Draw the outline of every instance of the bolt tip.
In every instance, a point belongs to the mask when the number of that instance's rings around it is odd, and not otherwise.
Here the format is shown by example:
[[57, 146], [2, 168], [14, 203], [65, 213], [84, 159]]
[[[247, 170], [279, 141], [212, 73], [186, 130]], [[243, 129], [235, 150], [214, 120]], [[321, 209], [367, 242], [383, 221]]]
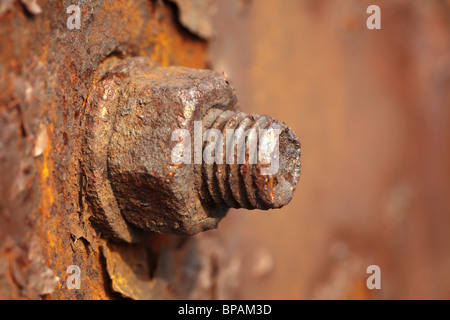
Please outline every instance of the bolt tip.
[[[291, 129], [283, 123], [279, 123], [278, 121], [274, 121], [269, 127], [268, 134], [262, 136], [260, 146], [269, 145], [274, 145], [274, 148], [269, 148], [267, 152], [267, 157], [270, 161], [269, 164], [264, 164], [258, 163], [255, 168], [254, 181], [257, 188], [257, 197], [262, 202], [263, 206], [269, 209], [281, 208], [290, 202], [297, 185], [300, 176], [301, 166], [300, 160], [301, 148], [300, 142]], [[277, 134], [271, 133], [270, 129], [278, 130]]]

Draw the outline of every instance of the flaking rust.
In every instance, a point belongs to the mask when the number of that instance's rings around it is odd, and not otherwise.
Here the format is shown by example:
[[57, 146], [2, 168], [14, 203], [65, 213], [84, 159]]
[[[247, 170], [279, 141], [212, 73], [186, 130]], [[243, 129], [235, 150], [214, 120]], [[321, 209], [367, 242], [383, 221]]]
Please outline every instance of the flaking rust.
[[[92, 89], [86, 107], [84, 156], [87, 198], [93, 213], [90, 219], [103, 236], [113, 239], [128, 242], [138, 241], [144, 233], [152, 232], [191, 235], [216, 227], [229, 208], [265, 209], [280, 208], [291, 200], [300, 175], [300, 143], [289, 127], [268, 116], [250, 115], [237, 111], [237, 100], [233, 89], [224, 76], [214, 71], [176, 67], [161, 67], [149, 58], [138, 57], [122, 60], [112, 59], [104, 63], [97, 71]], [[184, 129], [194, 138], [195, 121], [201, 121], [203, 129], [215, 129], [226, 137], [228, 130], [268, 129], [275, 126], [280, 129], [276, 141], [269, 135], [263, 138], [258, 144], [277, 144], [279, 169], [269, 176], [261, 173], [267, 165], [261, 162], [240, 164], [236, 161], [228, 164], [225, 157], [218, 163], [197, 162], [176, 164], [172, 162], [172, 151], [178, 142], [172, 140], [172, 134], [175, 130]], [[204, 151], [207, 143], [202, 141]]]

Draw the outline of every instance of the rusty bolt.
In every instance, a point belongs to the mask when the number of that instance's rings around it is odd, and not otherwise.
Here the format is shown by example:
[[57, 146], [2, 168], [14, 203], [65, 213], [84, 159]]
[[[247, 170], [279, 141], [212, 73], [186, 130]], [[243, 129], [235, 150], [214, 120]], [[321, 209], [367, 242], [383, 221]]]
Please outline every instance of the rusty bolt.
[[[223, 75], [209, 70], [202, 70], [179, 67], [162, 67], [148, 58], [139, 57], [122, 60], [111, 59], [100, 66], [96, 73], [92, 89], [87, 100], [85, 116], [84, 167], [86, 178], [86, 194], [92, 213], [91, 220], [101, 234], [108, 238], [128, 242], [137, 242], [144, 233], [151, 232], [190, 235], [216, 227], [229, 208], [264, 209], [279, 208], [287, 204], [291, 199], [300, 175], [300, 143], [289, 127], [268, 116], [250, 115], [237, 111], [237, 101], [234, 90]], [[241, 135], [229, 136], [232, 129], [236, 132], [246, 132], [250, 129], [260, 133], [258, 147], [270, 146], [260, 155], [278, 163], [277, 171], [270, 174], [262, 174], [270, 169], [270, 161], [260, 159], [250, 162], [255, 150], [248, 147], [243, 155], [237, 148], [231, 153], [226, 152], [220, 153], [213, 147], [228, 140], [238, 142], [233, 138], [240, 137], [249, 146], [250, 136]], [[222, 133], [222, 139], [201, 136], [200, 150], [188, 151], [199, 144], [195, 139], [200, 127], [202, 133], [209, 132]], [[209, 149], [214, 149], [215, 162], [195, 161], [196, 156], [207, 154]], [[173, 160], [173, 150], [178, 150], [191, 161], [180, 163]], [[191, 135], [188, 140], [174, 139], [174, 133], [183, 130]], [[225, 151], [233, 149], [226, 145]]]

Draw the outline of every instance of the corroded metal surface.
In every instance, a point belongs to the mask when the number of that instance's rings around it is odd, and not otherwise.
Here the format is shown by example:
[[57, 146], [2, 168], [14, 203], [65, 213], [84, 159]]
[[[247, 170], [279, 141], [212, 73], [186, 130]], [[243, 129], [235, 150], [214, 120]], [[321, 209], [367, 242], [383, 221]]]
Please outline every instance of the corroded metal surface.
[[[213, 71], [179, 67], [161, 67], [149, 58], [139, 57], [122, 60], [114, 59], [105, 61], [98, 69], [94, 77], [93, 88], [89, 94], [82, 126], [85, 130], [84, 153], [87, 199], [93, 213], [91, 218], [100, 233], [107, 238], [129, 242], [138, 242], [144, 231], [185, 235], [191, 235], [217, 227], [228, 208], [265, 209], [281, 208], [291, 200], [300, 175], [300, 143], [289, 127], [267, 116], [249, 115], [235, 111], [237, 100], [232, 87], [223, 75]], [[183, 144], [182, 154], [187, 154], [188, 163], [174, 163], [172, 157], [173, 149], [180, 144], [172, 139], [175, 130], [185, 130], [190, 137]], [[210, 163], [204, 159], [196, 159], [195, 150], [197, 143], [204, 158], [208, 148], [214, 147], [218, 154], [215, 163]], [[206, 144], [207, 134], [213, 130], [218, 134], [222, 131], [224, 138]], [[255, 148], [246, 147], [245, 132], [254, 133], [248, 136], [247, 143]], [[204, 130], [197, 132], [196, 123], [200, 123]], [[255, 161], [249, 157], [249, 152], [255, 153]], [[206, 128], [205, 143], [202, 133]]]
[[236, 102], [233, 90], [220, 74], [206, 70], [183, 68], [164, 68], [157, 66], [148, 58], [135, 58], [117, 62], [98, 75], [99, 81], [94, 84], [95, 91], [91, 94], [87, 104], [87, 131], [86, 170], [90, 203], [96, 213], [93, 217], [100, 230], [104, 235], [129, 242], [135, 240], [129, 229], [134, 227], [141, 230], [188, 235], [216, 226], [225, 213], [225, 208], [217, 208], [210, 204], [202, 203], [196, 191], [202, 183], [193, 165], [180, 165], [171, 163], [171, 152], [176, 142], [171, 141], [172, 133], [175, 129], [186, 129], [192, 131], [194, 120], [201, 119], [210, 107], [218, 105], [225, 109], [233, 109]]
[[[216, 42], [215, 46], [187, 23], [178, 21], [173, 6], [161, 1], [136, 0], [80, 1], [82, 16], [81, 30], [68, 30], [66, 8], [75, 2], [47, 0], [27, 1], [3, 0], [0, 6], [0, 297], [61, 299], [154, 298], [157, 291], [160, 297], [265, 299], [272, 298], [384, 298], [449, 298], [449, 184], [449, 35], [449, 1], [435, 0], [355, 0], [217, 1], [218, 10], [212, 19]], [[157, 234], [144, 241], [146, 247], [106, 243], [87, 220], [92, 214], [83, 196], [87, 181], [83, 175], [81, 120], [95, 70], [108, 58], [126, 59], [133, 56], [148, 56], [164, 66], [175, 65], [224, 71], [235, 87], [245, 112], [269, 114], [285, 120], [301, 136], [305, 154], [301, 193], [279, 214], [240, 214], [231, 211], [218, 230], [205, 232], [189, 238]], [[382, 272], [382, 290], [367, 290], [365, 267], [378, 262]], [[366, 7], [375, 3], [381, 7], [382, 30], [366, 30]], [[68, 265], [81, 267], [81, 290], [69, 290], [66, 285]], [[41, 12], [35, 15], [25, 3], [37, 3]]]
[[[1, 179], [0, 188], [0, 298], [104, 299], [121, 297], [115, 293], [104, 254], [106, 243], [91, 225], [89, 217], [93, 215], [85, 200], [86, 180], [83, 171], [84, 165], [82, 155], [84, 115], [89, 90], [92, 86], [95, 70], [109, 58], [118, 57], [125, 58], [138, 55], [148, 56], [164, 66], [177, 65], [199, 68], [206, 68], [206, 43], [181, 31], [172, 8], [161, 2], [141, 1], [91, 1], [80, 3], [81, 15], [81, 29], [67, 29], [67, 8], [73, 1], [44, 1], [23, 1], [27, 7], [16, 1], [5, 2], [5, 7], [1, 7], [0, 26], [0, 170]], [[70, 275], [67, 270], [70, 265], [79, 266], [81, 273], [81, 288], [70, 290], [66, 282]]]
[[225, 144], [223, 152], [220, 156], [220, 163], [211, 164], [203, 163], [203, 178], [207, 195], [214, 203], [233, 208], [260, 209], [264, 210], [281, 208], [291, 201], [300, 176], [300, 141], [288, 126], [268, 116], [250, 115], [242, 112], [234, 113], [213, 108], [204, 118], [205, 126], [222, 133], [222, 140], [218, 140], [216, 144]]

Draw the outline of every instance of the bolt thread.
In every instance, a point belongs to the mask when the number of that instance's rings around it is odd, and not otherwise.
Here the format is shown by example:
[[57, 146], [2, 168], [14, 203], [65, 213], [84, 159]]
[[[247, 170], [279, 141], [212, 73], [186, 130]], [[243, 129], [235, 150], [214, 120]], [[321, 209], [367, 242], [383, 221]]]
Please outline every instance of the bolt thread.
[[[203, 120], [204, 129], [216, 129], [206, 131], [203, 147], [202, 179], [204, 184], [203, 189], [206, 190], [207, 196], [214, 204], [232, 208], [261, 209], [265, 210], [280, 207], [289, 202], [298, 179], [300, 166], [299, 159], [300, 154], [293, 153], [294, 158], [298, 159], [298, 174], [290, 182], [288, 192], [277, 193], [276, 189], [280, 181], [285, 179], [279, 176], [280, 172], [270, 175], [261, 175], [261, 169], [265, 167], [258, 158], [258, 147], [262, 144], [259, 140], [261, 129], [266, 129], [275, 125], [288, 131], [294, 138], [294, 145], [298, 142], [298, 152], [301, 148], [297, 138], [293, 135], [289, 128], [270, 117], [213, 108], [208, 111]], [[205, 156], [210, 156], [214, 161], [205, 161]], [[292, 164], [296, 167], [296, 163]]]

